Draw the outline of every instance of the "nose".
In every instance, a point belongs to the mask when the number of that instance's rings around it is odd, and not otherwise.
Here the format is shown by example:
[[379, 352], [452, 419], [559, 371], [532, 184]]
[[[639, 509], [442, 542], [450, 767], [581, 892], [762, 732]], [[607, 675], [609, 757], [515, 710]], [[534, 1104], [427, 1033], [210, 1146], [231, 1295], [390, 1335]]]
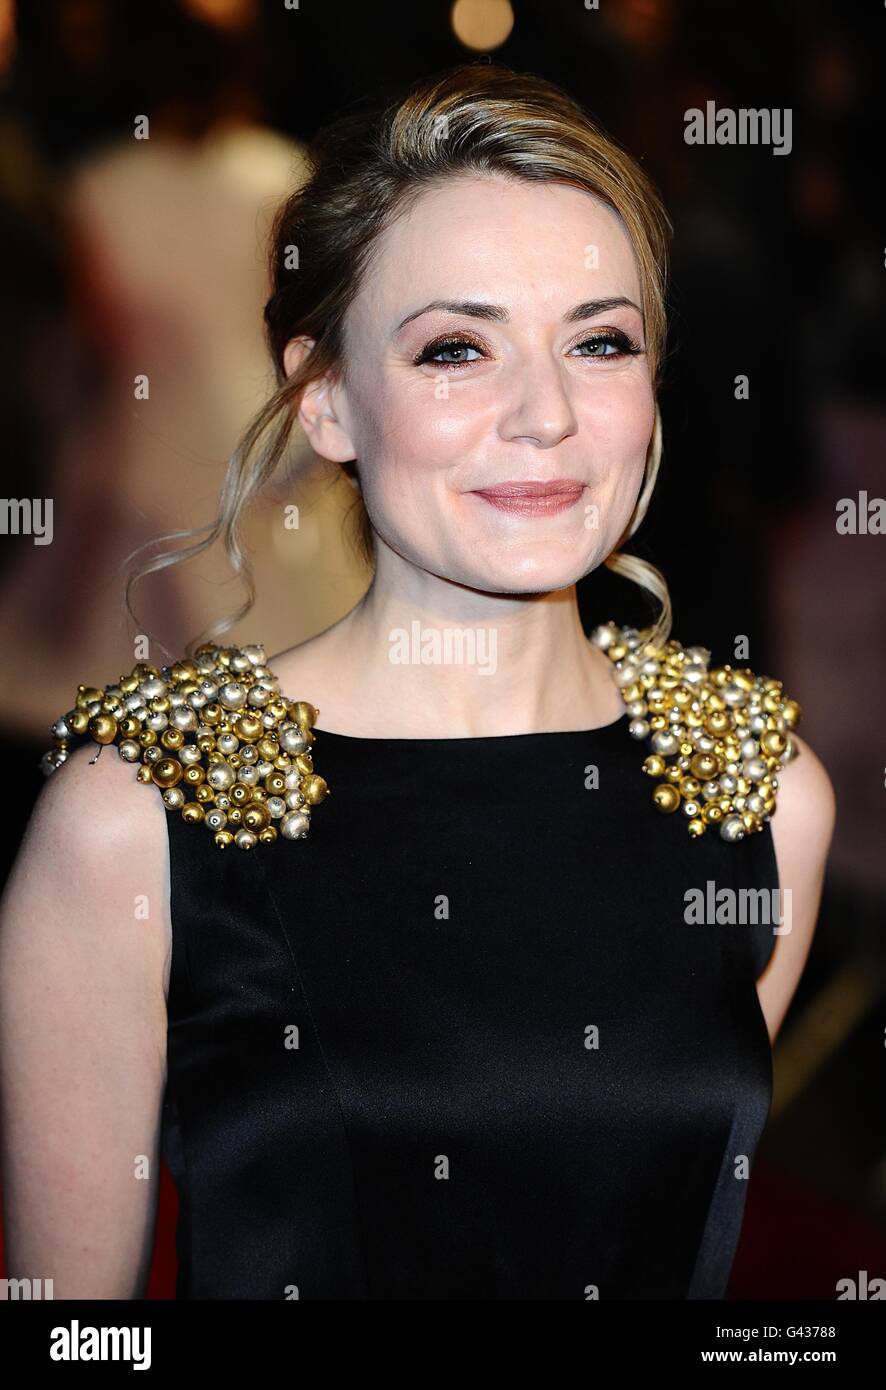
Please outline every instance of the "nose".
[[554, 361], [536, 361], [517, 370], [512, 402], [500, 420], [499, 431], [503, 439], [533, 443], [542, 448], [550, 448], [577, 432], [578, 426], [567, 386], [560, 368]]

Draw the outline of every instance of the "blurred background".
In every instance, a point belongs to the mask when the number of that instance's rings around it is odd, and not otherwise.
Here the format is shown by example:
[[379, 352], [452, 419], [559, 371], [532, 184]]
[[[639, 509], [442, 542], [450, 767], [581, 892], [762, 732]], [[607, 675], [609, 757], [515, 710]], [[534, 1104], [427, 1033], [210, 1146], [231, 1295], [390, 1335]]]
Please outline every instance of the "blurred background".
[[[835, 785], [839, 818], [811, 960], [776, 1045], [774, 1108], [754, 1166], [731, 1297], [833, 1299], [837, 1278], [886, 1275], [886, 951], [883, 712], [886, 707], [886, 539], [870, 525], [838, 532], [839, 502], [886, 498], [886, 241], [881, 208], [883, 7], [846, 7], [831, 0], [785, 0], [761, 8], [735, 0], [600, 0], [389, 0], [382, 6], [321, 0], [0, 0], [0, 265], [3, 274], [0, 418], [5, 518], [9, 499], [53, 499], [52, 544], [5, 524], [0, 543], [0, 739], [16, 803], [0, 866], [5, 875], [42, 779], [36, 765], [79, 683], [106, 685], [133, 667], [133, 631], [122, 604], [120, 566], [133, 547], [164, 533], [212, 521], [226, 463], [246, 423], [274, 386], [260, 331], [266, 284], [263, 241], [277, 202], [304, 177], [304, 143], [331, 117], [434, 71], [482, 56], [550, 78], [582, 102], [658, 183], [675, 225], [669, 351], [661, 400], [665, 456], [651, 512], [631, 547], [665, 572], [674, 602], [674, 636], [731, 661], [737, 635], [748, 637], [747, 666], [779, 677], [805, 710], [801, 731], [825, 763]], [[246, 532], [259, 590], [255, 610], [224, 639], [282, 650], [326, 627], [356, 603], [370, 580], [349, 538], [351, 491], [299, 439], [281, 475], [254, 506]], [[244, 598], [221, 552], [145, 579], [133, 599], [154, 660], [162, 660]], [[684, 113], [709, 101], [732, 108], [792, 109], [792, 149], [684, 143]], [[581, 585], [585, 620], [649, 621], [633, 586], [601, 569]], [[150, 1297], [173, 1298], [175, 1193], [164, 1170]], [[148, 115], [150, 140], [134, 139], [137, 117]], [[149, 377], [150, 399], [137, 399], [132, 380]], [[291, 502], [301, 509], [297, 531], [282, 521]], [[736, 376], [748, 376], [748, 399], [736, 399]]]

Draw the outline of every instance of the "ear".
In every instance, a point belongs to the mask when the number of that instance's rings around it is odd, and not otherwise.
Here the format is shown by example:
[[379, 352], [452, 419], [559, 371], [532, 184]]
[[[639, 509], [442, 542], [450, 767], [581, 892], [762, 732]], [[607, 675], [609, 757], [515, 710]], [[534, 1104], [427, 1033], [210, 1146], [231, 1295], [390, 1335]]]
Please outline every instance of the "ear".
[[[312, 381], [305, 387], [298, 410], [297, 417], [314, 451], [322, 457], [334, 462], [349, 462], [355, 458], [355, 451], [347, 428], [342, 419], [342, 389], [327, 374]], [[286, 375], [290, 376], [302, 363], [314, 346], [315, 341], [307, 336], [290, 339], [284, 350], [283, 362]]]

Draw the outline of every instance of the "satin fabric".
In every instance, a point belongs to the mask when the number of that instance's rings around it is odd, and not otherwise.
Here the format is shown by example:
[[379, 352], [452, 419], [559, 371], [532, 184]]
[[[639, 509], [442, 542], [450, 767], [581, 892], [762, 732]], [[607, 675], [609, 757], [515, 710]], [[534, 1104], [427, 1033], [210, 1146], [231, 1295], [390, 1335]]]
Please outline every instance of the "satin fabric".
[[733, 845], [710, 833], [693, 841], [682, 814], [662, 815], [651, 804], [652, 783], [640, 770], [646, 749], [629, 736], [626, 717], [596, 731], [442, 740], [363, 739], [318, 730], [313, 759], [333, 793], [315, 812], [307, 840], [220, 852], [206, 829], [169, 815], [173, 947], [162, 1146], [180, 1198], [178, 1298], [189, 1299], [720, 1299], [725, 1297], [745, 1202], [747, 1175], [771, 1102], [771, 1049], [754, 985], [776, 944], [771, 925], [687, 924], [686, 889], [773, 889], [779, 885], [770, 827]]

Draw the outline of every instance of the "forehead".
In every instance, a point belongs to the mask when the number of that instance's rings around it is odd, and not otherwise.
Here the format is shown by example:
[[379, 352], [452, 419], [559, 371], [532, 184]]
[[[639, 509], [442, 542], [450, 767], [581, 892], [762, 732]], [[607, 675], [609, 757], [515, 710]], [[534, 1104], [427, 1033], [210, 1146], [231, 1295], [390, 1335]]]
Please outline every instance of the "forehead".
[[354, 324], [388, 332], [411, 308], [432, 297], [480, 297], [509, 305], [512, 311], [560, 313], [583, 298], [623, 294], [640, 304], [641, 286], [635, 253], [619, 213], [586, 191], [566, 185], [474, 176], [453, 178], [423, 192], [381, 235], [375, 247], [373, 266], [352, 306]]

